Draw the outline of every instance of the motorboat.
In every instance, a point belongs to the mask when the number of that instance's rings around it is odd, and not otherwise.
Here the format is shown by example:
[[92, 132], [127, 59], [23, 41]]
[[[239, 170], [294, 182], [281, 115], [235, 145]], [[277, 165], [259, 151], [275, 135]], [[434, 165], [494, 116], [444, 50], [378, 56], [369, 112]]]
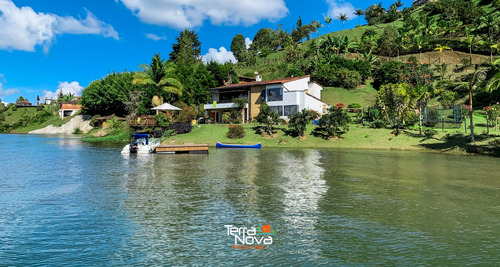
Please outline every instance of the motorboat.
[[156, 147], [160, 146], [160, 142], [157, 139], [149, 137], [149, 134], [135, 134], [131, 135], [132, 140], [130, 144], [126, 145], [122, 150], [121, 154], [145, 154], [154, 153], [156, 148]]

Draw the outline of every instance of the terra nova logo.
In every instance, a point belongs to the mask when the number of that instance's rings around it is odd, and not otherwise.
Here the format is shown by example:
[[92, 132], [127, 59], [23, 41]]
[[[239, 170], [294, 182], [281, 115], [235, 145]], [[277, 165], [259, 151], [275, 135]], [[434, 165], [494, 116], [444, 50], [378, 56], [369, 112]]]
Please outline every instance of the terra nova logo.
[[232, 246], [233, 249], [264, 249], [266, 245], [271, 245], [273, 242], [273, 236], [275, 236], [275, 231], [270, 228], [272, 227], [268, 224], [258, 228], [252, 227], [239, 227], [231, 225], [223, 225], [227, 230], [227, 235], [234, 237], [234, 243]]

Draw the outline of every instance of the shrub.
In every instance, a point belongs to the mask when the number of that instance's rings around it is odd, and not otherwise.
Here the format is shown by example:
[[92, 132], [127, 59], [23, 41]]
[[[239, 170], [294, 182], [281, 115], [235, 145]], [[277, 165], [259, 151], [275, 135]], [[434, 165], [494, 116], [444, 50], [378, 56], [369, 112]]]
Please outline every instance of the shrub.
[[375, 70], [373, 76], [374, 80], [372, 84], [375, 89], [379, 90], [381, 86], [390, 83], [397, 84], [400, 80], [403, 70], [403, 63], [395, 61], [389, 61], [381, 66], [379, 69]]
[[339, 108], [330, 108], [328, 113], [322, 116], [319, 120], [319, 125], [317, 128], [318, 131], [322, 132], [325, 138], [335, 137], [339, 137], [349, 131], [349, 124], [351, 120], [346, 111]]
[[89, 125], [93, 127], [97, 127], [98, 124], [97, 121], [98, 123], [97, 118], [101, 117], [99, 116], [101, 115], [96, 115], [92, 116], [92, 117], [89, 122]]
[[281, 121], [279, 114], [271, 110], [267, 103], [265, 103], [265, 102], [261, 104], [259, 113], [255, 118], [255, 119], [258, 123], [263, 124], [262, 129], [263, 127], [263, 131], [271, 135], [272, 135], [274, 129], [273, 128], [274, 125], [279, 125]]
[[337, 74], [338, 86], [343, 87], [349, 89], [354, 89], [362, 83], [362, 78], [358, 71], [354, 70], [342, 69], [340, 70], [339, 70]]
[[83, 133], [80, 128], [75, 128], [74, 132], [73, 133], [73, 134], [78, 135], [82, 134]]
[[124, 124], [125, 123], [121, 121], [116, 117], [115, 116], [111, 119], [106, 121], [107, 124], [110, 129], [114, 130], [123, 128]]
[[17, 111], [17, 106], [13, 105], [11, 109], [13, 111]]
[[310, 122], [314, 115], [310, 110], [304, 109], [303, 110], [296, 113], [290, 116], [289, 117], [289, 122], [288, 127], [292, 135], [297, 136], [304, 136], [305, 131], [307, 126]]
[[387, 125], [387, 121], [383, 119], [377, 119], [373, 121], [370, 124], [370, 128], [378, 129], [383, 128]]
[[179, 114], [174, 117], [174, 120], [178, 122], [187, 122], [191, 123], [192, 120], [196, 119], [197, 114], [196, 110], [190, 107], [184, 107], [179, 113]]
[[169, 113], [158, 113], [160, 114], [156, 114], [155, 117], [157, 124], [161, 127], [167, 127], [172, 123], [173, 119], [171, 114]]
[[229, 125], [227, 135], [226, 133], [227, 138], [232, 139], [240, 139], [244, 137], [245, 137], [245, 130], [243, 126], [239, 125]]
[[192, 127], [191, 123], [181, 122], [174, 122], [176, 123], [172, 123], [165, 129], [168, 130], [174, 130], [175, 132], [175, 134], [183, 134], [191, 132], [192, 128]]
[[348, 108], [361, 108], [362, 107], [361, 104], [357, 103], [352, 103], [348, 105]]

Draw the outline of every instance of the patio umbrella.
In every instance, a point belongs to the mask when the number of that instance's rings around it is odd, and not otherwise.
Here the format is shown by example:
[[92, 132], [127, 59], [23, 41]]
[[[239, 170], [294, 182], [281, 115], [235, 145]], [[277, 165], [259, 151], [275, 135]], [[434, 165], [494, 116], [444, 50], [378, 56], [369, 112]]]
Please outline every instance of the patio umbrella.
[[158, 111], [161, 110], [173, 110], [178, 111], [183, 110], [179, 108], [172, 105], [168, 103], [165, 103], [161, 105], [156, 107], [152, 108], [152, 110], [156, 110], [157, 115], [158, 113]]

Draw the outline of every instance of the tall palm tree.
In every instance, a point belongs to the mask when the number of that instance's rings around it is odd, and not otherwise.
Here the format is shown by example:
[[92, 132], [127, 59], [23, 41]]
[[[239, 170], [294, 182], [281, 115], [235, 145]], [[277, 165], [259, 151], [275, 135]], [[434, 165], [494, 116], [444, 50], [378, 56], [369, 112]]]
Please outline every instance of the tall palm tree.
[[329, 26], [332, 21], [332, 18], [328, 16], [325, 16], [324, 18], [326, 24], [327, 22], [328, 33], [329, 31]]
[[[440, 51], [438, 52], [443, 53], [443, 51], [448, 50], [452, 50], [451, 48], [445, 45], [446, 46], [443, 46], [439, 44], [438, 44], [436, 48], [435, 47], [434, 51]], [[441, 63], [445, 63], [444, 54], [443, 55], [443, 62]]]
[[346, 14], [340, 13], [339, 16], [336, 17], [342, 22], [342, 30], [344, 29], [344, 25], [345, 21], [347, 21], [349, 19]]
[[360, 8], [356, 9], [355, 9], [353, 13], [354, 15], [358, 16], [358, 25], [360, 25], [360, 16], [363, 15], [363, 10]]
[[144, 71], [138, 72], [134, 75], [133, 84], [139, 84], [154, 87], [155, 91], [155, 95], [152, 100], [153, 106], [160, 106], [163, 102], [162, 92], [164, 92], [176, 95], [182, 95], [182, 91], [183, 87], [181, 83], [176, 79], [172, 77], [172, 74], [174, 69], [172, 65], [167, 63], [161, 58], [160, 54], [155, 54], [150, 65], [144, 64], [138, 66]]
[[472, 28], [466, 27], [465, 32], [466, 30], [466, 39], [463, 41], [466, 43], [469, 48], [470, 59], [469, 64], [472, 64], [472, 49], [474, 44], [475, 38], [476, 36], [471, 34], [472, 30], [470, 29]]
[[422, 35], [415, 35], [412, 41], [414, 45], [418, 48], [419, 52], [419, 61], [422, 65], [421, 49], [423, 48], [423, 46], [427, 44], [426, 40], [424, 39]]
[[318, 33], [318, 38], [320, 34], [319, 29], [325, 25], [322, 24], [318, 21], [313, 20], [311, 23], [314, 27], [317, 33]]
[[497, 59], [492, 65], [489, 70], [489, 83], [486, 89], [489, 92], [491, 92], [495, 90], [500, 89], [500, 59]]
[[469, 100], [469, 112], [470, 122], [471, 138], [471, 142], [475, 142], [474, 135], [473, 112], [473, 93], [479, 88], [480, 88], [482, 83], [486, 77], [485, 72], [477, 63], [475, 66], [474, 72], [464, 77], [465, 78], [457, 88], [458, 89], [464, 89], [468, 92]]

